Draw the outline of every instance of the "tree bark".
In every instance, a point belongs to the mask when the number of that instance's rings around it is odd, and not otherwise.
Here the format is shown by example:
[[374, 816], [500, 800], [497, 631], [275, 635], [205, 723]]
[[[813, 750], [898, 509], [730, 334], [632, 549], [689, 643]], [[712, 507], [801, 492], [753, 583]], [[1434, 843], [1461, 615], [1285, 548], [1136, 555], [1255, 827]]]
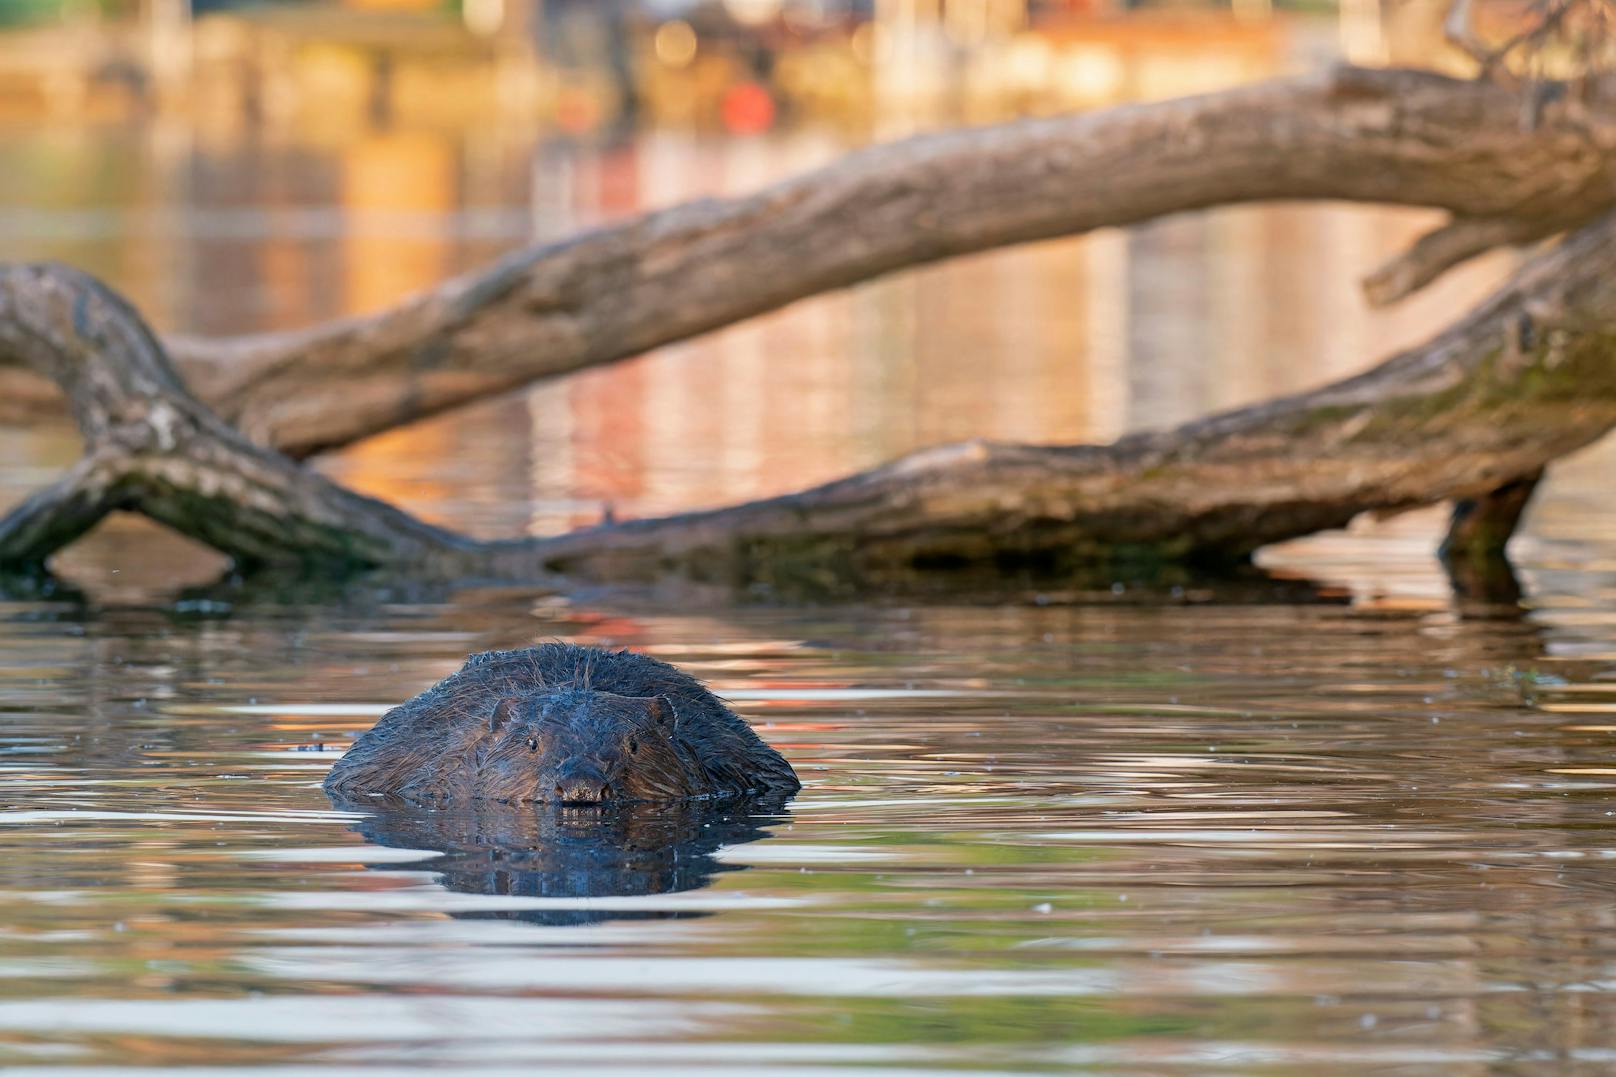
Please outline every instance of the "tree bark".
[[175, 373], [163, 349], [133, 308], [90, 276], [63, 266], [0, 266], [0, 352], [51, 379], [63, 391], [85, 443], [84, 457], [63, 479], [31, 496], [0, 520], [0, 566], [33, 570], [113, 510], [133, 509], [231, 555], [239, 565], [286, 564], [313, 571], [416, 564], [453, 572], [474, 543], [426, 524], [382, 502], [350, 492], [279, 453], [253, 445], [191, 396]]
[[1552, 460], [1587, 445], [1616, 425], [1616, 213], [1602, 218], [1523, 267], [1501, 290], [1441, 335], [1356, 377], [1320, 389], [1098, 446], [1036, 446], [975, 442], [916, 453], [880, 469], [797, 494], [728, 509], [584, 531], [543, 542], [545, 565], [554, 571], [620, 577], [654, 565], [710, 566], [740, 582], [814, 571], [875, 580], [929, 565], [1031, 561], [1056, 567], [1135, 560], [1238, 560], [1265, 544], [1345, 524], [1361, 511], [1393, 512], [1450, 499], [1476, 498], [1536, 475]]
[[[251, 438], [298, 458], [540, 379], [632, 356], [825, 291], [955, 255], [1230, 203], [1277, 199], [1332, 199], [1445, 208], [1456, 220], [1372, 281], [1372, 295], [1387, 301], [1495, 243], [1538, 237], [1591, 219], [1616, 202], [1616, 124], [1570, 100], [1550, 101], [1535, 128], [1522, 126], [1520, 95], [1498, 86], [1419, 72], [1345, 69], [1200, 97], [930, 135], [855, 153], [830, 166], [747, 197], [699, 202], [652, 213], [566, 241], [521, 251], [377, 315], [298, 331], [224, 340], [175, 339], [169, 347], [186, 382], [225, 419]], [[19, 420], [39, 412], [52, 391], [37, 377], [0, 369], [0, 418]]]
[[67, 395], [87, 444], [86, 458], [69, 477], [0, 519], [0, 564], [29, 567], [113, 508], [136, 509], [248, 563], [291, 563], [307, 568], [381, 568], [419, 576], [644, 580], [671, 573], [714, 583], [836, 590], [895, 584], [942, 567], [1028, 565], [1059, 569], [1181, 560], [1240, 560], [1260, 545], [1344, 524], [1358, 512], [1399, 510], [1443, 500], [1479, 497], [1537, 475], [1549, 461], [1594, 441], [1616, 422], [1616, 215], [1613, 211], [1528, 263], [1495, 295], [1441, 335], [1356, 377], [1312, 391], [1099, 446], [1040, 446], [973, 442], [919, 452], [868, 472], [787, 496], [712, 511], [604, 526], [553, 538], [482, 543], [426, 525], [383, 503], [350, 493], [275, 451], [253, 445], [188, 394], [136, 313], [91, 278], [60, 267], [9, 267], [0, 273], [0, 351], [54, 380]]
[[1486, 561], [1501, 557], [1543, 475], [1539, 472], [1523, 476], [1478, 496], [1460, 499], [1454, 505], [1447, 534], [1438, 552], [1445, 561]]

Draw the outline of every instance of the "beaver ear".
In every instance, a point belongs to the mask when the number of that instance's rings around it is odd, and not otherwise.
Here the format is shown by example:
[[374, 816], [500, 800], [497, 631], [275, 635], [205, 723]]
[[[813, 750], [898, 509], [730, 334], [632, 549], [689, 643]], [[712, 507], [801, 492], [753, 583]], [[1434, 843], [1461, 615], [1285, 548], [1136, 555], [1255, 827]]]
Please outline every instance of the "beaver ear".
[[516, 717], [517, 699], [512, 696], [499, 699], [489, 719], [489, 728], [491, 732], [499, 732], [511, 721]]
[[677, 731], [679, 716], [672, 699], [664, 694], [648, 698], [648, 711], [653, 721], [657, 727], [670, 732]]

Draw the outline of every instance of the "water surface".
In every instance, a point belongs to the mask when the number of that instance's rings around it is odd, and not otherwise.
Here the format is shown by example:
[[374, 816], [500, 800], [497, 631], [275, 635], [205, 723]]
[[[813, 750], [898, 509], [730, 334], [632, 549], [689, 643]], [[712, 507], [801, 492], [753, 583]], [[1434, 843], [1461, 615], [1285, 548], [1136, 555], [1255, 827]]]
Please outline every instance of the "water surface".
[[[338, 607], [251, 605], [224, 619], [174, 609], [9, 603], [0, 621], [0, 1059], [9, 1067], [169, 1066], [620, 1070], [990, 1070], [1383, 1067], [1453, 1071], [1538, 1060], [1599, 1066], [1615, 1059], [1616, 780], [1616, 588], [1610, 571], [1558, 576], [1576, 585], [1527, 618], [1464, 619], [1450, 609], [1271, 601], [1056, 605], [715, 610], [681, 615], [485, 592]], [[798, 765], [807, 787], [790, 805], [673, 823], [663, 843], [587, 817], [533, 823], [528, 861], [491, 859], [465, 832], [520, 846], [494, 820], [365, 818], [333, 809], [316, 785], [339, 748], [389, 703], [454, 669], [467, 650], [555, 637], [643, 649], [705, 676]]]

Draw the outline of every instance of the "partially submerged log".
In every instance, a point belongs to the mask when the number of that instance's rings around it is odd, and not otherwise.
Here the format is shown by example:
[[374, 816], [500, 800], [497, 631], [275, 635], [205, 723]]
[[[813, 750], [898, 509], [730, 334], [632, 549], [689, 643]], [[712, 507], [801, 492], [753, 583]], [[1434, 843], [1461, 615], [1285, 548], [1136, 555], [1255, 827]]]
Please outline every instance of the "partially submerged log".
[[[1520, 95], [1500, 86], [1421, 72], [1344, 69], [1193, 98], [930, 135], [866, 150], [748, 197], [698, 202], [652, 213], [559, 243], [524, 250], [382, 313], [295, 332], [225, 340], [173, 340], [169, 346], [181, 374], [199, 397], [247, 436], [298, 458], [537, 380], [629, 357], [819, 293], [951, 256], [1226, 204], [1278, 199], [1329, 199], [1445, 208], [1455, 219], [1367, 282], [1372, 299], [1389, 302], [1488, 247], [1531, 241], [1592, 219], [1616, 202], [1616, 122], [1572, 100], [1550, 101], [1530, 129], [1522, 124]], [[0, 370], [0, 419], [19, 421], [39, 412], [49, 387], [15, 370]]]
[[83, 457], [63, 478], [21, 502], [0, 523], [0, 565], [32, 570], [114, 510], [135, 510], [227, 553], [241, 565], [290, 564], [326, 571], [390, 565], [418, 565], [475, 544], [422, 522], [386, 504], [348, 491], [279, 453], [255, 446], [194, 398], [175, 373], [163, 349], [133, 308], [89, 275], [54, 264], [0, 266], [0, 351], [52, 380], [66, 396], [85, 444]]
[[114, 508], [137, 510], [248, 563], [383, 569], [419, 576], [627, 580], [674, 574], [728, 584], [808, 583], [830, 588], [891, 583], [918, 572], [963, 565], [1036, 563], [1053, 569], [1158, 560], [1239, 561], [1260, 545], [1344, 524], [1359, 512], [1401, 510], [1442, 500], [1473, 498], [1534, 478], [1552, 460], [1594, 441], [1616, 422], [1616, 214], [1612, 212], [1528, 263], [1495, 295], [1439, 336], [1358, 376], [1315, 390], [1100, 446], [1041, 446], [974, 442], [918, 452], [880, 468], [794, 494], [717, 510], [599, 527], [552, 538], [483, 543], [427, 525], [386, 504], [353, 494], [285, 456], [248, 441], [188, 393], [134, 310], [87, 275], [56, 266], [12, 266], [0, 273], [0, 351], [52, 379], [67, 394], [86, 442], [86, 458], [63, 479], [0, 519], [0, 564], [34, 566]]

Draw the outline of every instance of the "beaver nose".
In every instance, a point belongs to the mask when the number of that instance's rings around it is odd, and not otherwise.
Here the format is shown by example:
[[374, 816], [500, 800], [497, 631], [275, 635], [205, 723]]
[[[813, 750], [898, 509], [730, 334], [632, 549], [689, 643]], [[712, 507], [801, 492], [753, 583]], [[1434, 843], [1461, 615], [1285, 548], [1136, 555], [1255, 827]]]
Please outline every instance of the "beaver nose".
[[598, 804], [610, 799], [611, 793], [610, 787], [604, 780], [588, 778], [567, 778], [558, 782], [555, 788], [556, 798], [564, 804]]
[[557, 777], [555, 792], [556, 799], [565, 804], [597, 804], [610, 799], [612, 792], [604, 774], [594, 766], [574, 760], [563, 767]]

